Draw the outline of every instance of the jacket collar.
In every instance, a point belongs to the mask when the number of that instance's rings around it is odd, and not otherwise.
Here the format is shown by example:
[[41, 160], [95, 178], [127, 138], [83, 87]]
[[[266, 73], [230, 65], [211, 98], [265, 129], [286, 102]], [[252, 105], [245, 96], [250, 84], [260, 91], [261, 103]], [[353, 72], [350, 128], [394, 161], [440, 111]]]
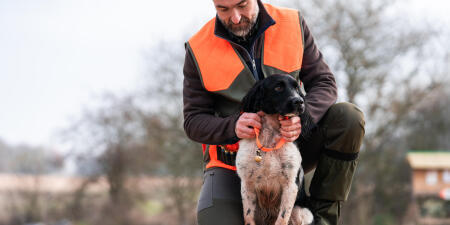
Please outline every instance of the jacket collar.
[[[253, 33], [250, 38], [246, 41], [244, 42], [249, 42], [251, 43], [255, 41], [267, 28], [275, 24], [276, 23], [266, 10], [261, 0], [257, 0], [258, 5], [259, 7], [259, 11], [258, 18], [256, 24], [256, 30], [251, 33]], [[238, 43], [243, 41], [239, 41], [239, 37], [237, 37], [227, 30], [219, 19], [217, 15], [216, 16], [215, 26], [214, 33], [215, 35], [226, 40]]]

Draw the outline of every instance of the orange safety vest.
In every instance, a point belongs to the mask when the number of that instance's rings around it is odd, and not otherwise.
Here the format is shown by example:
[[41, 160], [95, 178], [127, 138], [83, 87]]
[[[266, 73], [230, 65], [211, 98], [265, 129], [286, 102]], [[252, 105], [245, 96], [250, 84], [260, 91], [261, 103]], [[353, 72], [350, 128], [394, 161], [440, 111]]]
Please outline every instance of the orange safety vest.
[[[228, 41], [218, 37], [214, 33], [216, 18], [213, 18], [197, 33], [187, 42], [187, 49], [192, 55], [201, 79], [203, 86], [207, 91], [212, 92], [221, 97], [215, 107], [218, 116], [225, 117], [237, 112], [239, 109], [240, 102], [247, 92], [256, 82], [250, 69], [247, 65], [244, 60]], [[303, 56], [303, 38], [299, 12], [295, 10], [291, 9], [276, 7], [269, 4], [264, 4], [266, 10], [276, 23], [268, 28], [264, 33], [264, 41], [261, 59], [262, 71], [265, 77], [275, 74], [283, 73], [293, 75], [297, 80], [301, 68]], [[227, 169], [236, 170], [236, 166], [231, 166], [224, 163], [217, 159], [218, 146], [214, 145], [203, 145], [203, 153], [206, 164], [205, 169], [213, 167], [222, 167]]]

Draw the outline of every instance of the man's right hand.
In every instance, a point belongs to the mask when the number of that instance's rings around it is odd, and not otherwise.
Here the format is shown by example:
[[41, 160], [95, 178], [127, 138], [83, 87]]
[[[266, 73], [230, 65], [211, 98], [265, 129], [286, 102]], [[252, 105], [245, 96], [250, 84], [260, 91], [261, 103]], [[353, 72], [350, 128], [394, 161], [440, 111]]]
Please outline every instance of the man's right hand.
[[241, 114], [239, 118], [236, 123], [235, 132], [238, 138], [243, 139], [254, 138], [256, 134], [255, 133], [253, 129], [255, 127], [260, 129], [261, 127], [261, 121], [260, 116], [256, 113], [248, 113], [244, 112], [246, 113]]

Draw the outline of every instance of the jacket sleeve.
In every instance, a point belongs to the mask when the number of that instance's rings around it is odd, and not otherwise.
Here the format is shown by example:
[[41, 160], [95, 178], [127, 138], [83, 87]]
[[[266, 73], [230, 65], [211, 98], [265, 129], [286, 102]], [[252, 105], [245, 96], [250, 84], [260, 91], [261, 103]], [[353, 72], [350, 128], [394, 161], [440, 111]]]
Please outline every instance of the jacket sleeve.
[[183, 101], [184, 107], [183, 111], [184, 117], [184, 129], [188, 137], [194, 141], [206, 144], [231, 144], [236, 142], [239, 140], [235, 133], [235, 128], [236, 122], [239, 117], [239, 113], [223, 118], [216, 116], [214, 110], [214, 94], [206, 90], [203, 86], [192, 56], [187, 47], [186, 49], [185, 62], [183, 70], [184, 75], [183, 90]]
[[301, 22], [304, 38], [304, 52], [301, 72], [300, 73], [300, 80], [303, 82], [306, 93], [306, 97], [305, 101], [310, 115], [315, 123], [317, 124], [330, 107], [332, 105], [336, 102], [337, 96], [337, 89], [335, 79], [328, 66], [323, 59], [322, 53], [318, 49], [314, 41], [314, 39], [302, 16]]

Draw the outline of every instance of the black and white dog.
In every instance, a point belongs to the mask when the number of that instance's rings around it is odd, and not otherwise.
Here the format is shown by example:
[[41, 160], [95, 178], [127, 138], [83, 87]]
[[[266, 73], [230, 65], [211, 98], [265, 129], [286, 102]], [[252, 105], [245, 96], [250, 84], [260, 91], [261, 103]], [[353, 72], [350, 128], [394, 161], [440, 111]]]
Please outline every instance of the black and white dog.
[[241, 192], [243, 203], [245, 225], [267, 225], [271, 224], [280, 225], [304, 225], [313, 223], [313, 216], [309, 209], [294, 206], [299, 188], [303, 179], [303, 170], [301, 166], [301, 158], [299, 150], [295, 144], [291, 142], [285, 143], [281, 141], [279, 115], [291, 117], [299, 114], [302, 121], [302, 135], [307, 133], [309, 119], [305, 110], [304, 97], [296, 80], [289, 75], [273, 75], [256, 83], [244, 98], [242, 102], [242, 111], [255, 113], [261, 111], [265, 112], [261, 119], [262, 127], [258, 133], [257, 138], [241, 140], [236, 160], [237, 172], [241, 180]]

